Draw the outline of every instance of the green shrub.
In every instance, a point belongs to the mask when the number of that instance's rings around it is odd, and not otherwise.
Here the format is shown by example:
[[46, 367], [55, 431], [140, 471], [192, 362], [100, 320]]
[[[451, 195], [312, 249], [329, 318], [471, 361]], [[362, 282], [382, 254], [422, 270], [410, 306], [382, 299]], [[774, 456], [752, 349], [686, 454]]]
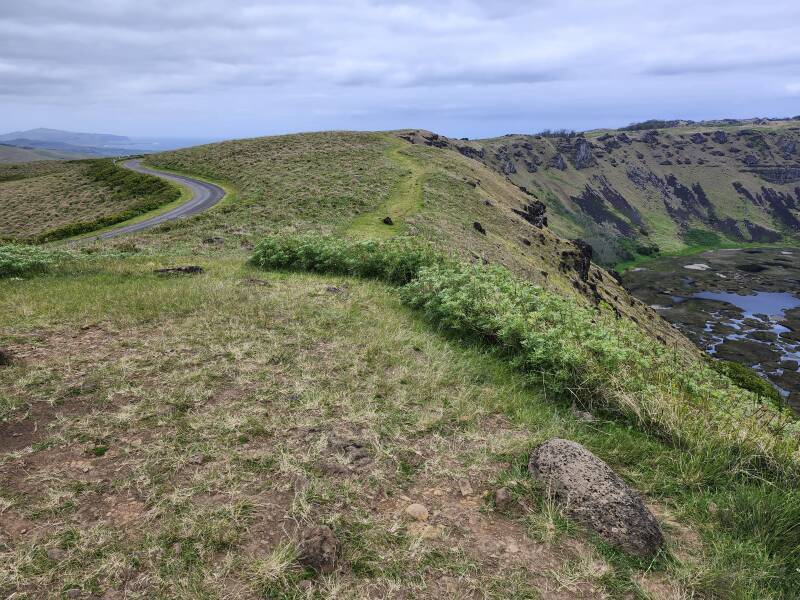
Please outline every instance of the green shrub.
[[63, 252], [47, 250], [33, 246], [11, 244], [7, 245], [0, 245], [0, 277], [17, 276], [42, 272], [53, 266], [67, 255]]
[[779, 406], [783, 405], [783, 400], [779, 392], [767, 381], [762, 378], [754, 371], [750, 368], [742, 364], [730, 361], [718, 360], [712, 360], [710, 364], [715, 371], [731, 379], [737, 386], [750, 391], [761, 397], [767, 398]]
[[800, 425], [790, 414], [762, 401], [760, 397], [739, 387], [692, 356], [680, 356], [650, 338], [627, 320], [617, 320], [611, 311], [582, 307], [574, 299], [557, 296], [523, 281], [501, 267], [465, 265], [441, 258], [406, 239], [394, 239], [384, 242], [351, 242], [336, 238], [313, 235], [296, 237], [270, 237], [258, 244], [252, 261], [263, 268], [295, 269], [377, 278], [402, 287], [401, 296], [406, 303], [420, 310], [439, 327], [479, 337], [503, 348], [516, 367], [527, 373], [533, 383], [551, 395], [622, 415], [660, 438], [723, 461], [730, 472], [759, 470], [786, 475], [798, 473]]
[[712, 247], [716, 247], [720, 245], [723, 240], [717, 233], [710, 231], [699, 229], [690, 229], [682, 234], [683, 241], [689, 246]]
[[350, 242], [337, 238], [312, 234], [293, 237], [270, 236], [264, 239], [255, 248], [251, 263], [266, 269], [294, 269], [315, 272], [375, 278], [394, 284], [404, 284], [414, 278], [422, 266], [433, 264], [442, 260], [433, 251], [403, 238], [395, 238], [385, 241], [372, 241]]

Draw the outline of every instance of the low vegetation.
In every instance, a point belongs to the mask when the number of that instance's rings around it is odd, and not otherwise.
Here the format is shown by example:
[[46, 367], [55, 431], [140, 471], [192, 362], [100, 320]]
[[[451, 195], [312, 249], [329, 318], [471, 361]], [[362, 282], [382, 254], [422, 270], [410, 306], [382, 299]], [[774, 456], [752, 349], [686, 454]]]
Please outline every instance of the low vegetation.
[[57, 264], [68, 255], [64, 252], [48, 250], [33, 246], [9, 244], [11, 245], [0, 245], [0, 277], [21, 276], [44, 272]]
[[125, 169], [108, 159], [40, 165], [36, 163], [15, 169], [8, 167], [0, 169], [0, 237], [22, 241], [41, 243], [58, 240], [89, 232], [133, 218], [180, 198], [180, 189], [160, 179]]

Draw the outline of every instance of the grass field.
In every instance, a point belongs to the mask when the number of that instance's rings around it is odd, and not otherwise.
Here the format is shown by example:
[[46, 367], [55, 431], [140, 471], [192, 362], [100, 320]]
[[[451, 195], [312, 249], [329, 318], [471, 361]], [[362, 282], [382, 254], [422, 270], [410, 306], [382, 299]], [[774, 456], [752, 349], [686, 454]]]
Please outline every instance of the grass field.
[[[172, 263], [167, 257], [96, 258], [32, 280], [0, 282], [2, 341], [20, 361], [0, 372], [4, 418], [27, 416], [2, 443], [2, 531], [13, 542], [0, 554], [0, 591], [54, 597], [76, 588], [87, 594], [125, 593], [128, 597], [384, 597], [397, 595], [506, 598], [689, 597], [691, 593], [728, 598], [765, 598], [781, 586], [771, 580], [781, 560], [768, 552], [768, 511], [777, 498], [764, 491], [764, 514], [742, 515], [735, 511], [748, 485], [730, 477], [707, 478], [711, 471], [700, 461], [611, 419], [588, 425], [572, 417], [567, 405], [543, 397], [487, 346], [438, 334], [383, 285], [335, 277], [263, 273], [233, 260], [203, 258], [206, 274], [192, 279], [156, 276], [152, 268]], [[585, 442], [646, 495], [668, 533], [668, 551], [651, 563], [637, 563], [580, 532], [541, 496], [522, 471], [529, 449], [553, 435]], [[295, 534], [308, 524], [328, 524], [341, 540], [347, 569], [319, 579], [296, 565]], [[422, 523], [407, 519], [403, 511], [410, 502], [422, 502], [434, 516]], [[492, 506], [495, 489], [510, 489], [516, 504], [504, 512]]]
[[[223, 182], [235, 193], [210, 212], [111, 242], [76, 242], [68, 256], [18, 248], [5, 253], [12, 268], [0, 274], [0, 344], [6, 365], [0, 366], [0, 595], [22, 598], [387, 598], [789, 598], [800, 583], [800, 501], [790, 451], [793, 428], [765, 408], [736, 424], [737, 406], [709, 425], [675, 417], [725, 401], [744, 394], [716, 376], [706, 379], [694, 347], [597, 267], [575, 268], [576, 246], [514, 214], [532, 199], [493, 170], [458, 153], [399, 141], [395, 134], [322, 133], [228, 142], [151, 156], [151, 164]], [[576, 440], [591, 449], [642, 494], [663, 527], [668, 543], [652, 561], [625, 556], [568, 520], [526, 473], [528, 454], [537, 444], [554, 436]], [[304, 254], [317, 273], [279, 271], [248, 265], [255, 244], [271, 233], [279, 251], [290, 235], [310, 232], [348, 239], [395, 237], [446, 255], [473, 275], [460, 284], [457, 272], [438, 293], [434, 276], [403, 292], [384, 283], [329, 272], [348, 263], [347, 250]], [[301, 532], [318, 525], [328, 525], [342, 544], [338, 569], [318, 575], [299, 562]], [[515, 279], [465, 265], [501, 265], [537, 288], [553, 327], [535, 312], [515, 313]], [[540, 344], [560, 344], [538, 361], [560, 368], [556, 386], [524, 370]], [[205, 270], [194, 276], [157, 274], [155, 269], [191, 263]], [[648, 358], [637, 354], [643, 331], [659, 358], [648, 379]], [[598, 420], [585, 422], [569, 406], [575, 397], [588, 402]], [[32, 181], [63, 173], [32, 165], [21, 170]], [[0, 186], [20, 183], [20, 169], [0, 169]], [[428, 519], [416, 520], [404, 511], [413, 502], [427, 507]], [[747, 427], [762, 433], [763, 447], [749, 442]], [[501, 487], [512, 499], [504, 508], [494, 502]], [[588, 347], [570, 347], [576, 338], [592, 341]]]

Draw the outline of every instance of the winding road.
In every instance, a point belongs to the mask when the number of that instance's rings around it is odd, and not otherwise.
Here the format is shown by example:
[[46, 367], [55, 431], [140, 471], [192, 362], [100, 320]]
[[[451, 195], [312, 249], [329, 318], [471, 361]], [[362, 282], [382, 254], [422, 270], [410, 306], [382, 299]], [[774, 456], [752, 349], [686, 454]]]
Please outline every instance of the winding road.
[[137, 172], [155, 176], [178, 184], [188, 188], [192, 195], [188, 201], [170, 210], [147, 219], [128, 225], [124, 225], [88, 239], [107, 239], [130, 233], [134, 233], [154, 227], [167, 221], [190, 216], [207, 210], [222, 200], [226, 193], [224, 189], [216, 185], [184, 176], [161, 172], [141, 165], [141, 159], [133, 159], [123, 162], [122, 166]]

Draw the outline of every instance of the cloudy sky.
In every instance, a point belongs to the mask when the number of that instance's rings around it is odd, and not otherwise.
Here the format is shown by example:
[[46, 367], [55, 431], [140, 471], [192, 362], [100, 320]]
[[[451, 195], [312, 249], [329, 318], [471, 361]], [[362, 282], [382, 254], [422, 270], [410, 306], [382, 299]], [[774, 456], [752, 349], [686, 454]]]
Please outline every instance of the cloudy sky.
[[228, 138], [306, 130], [423, 127], [449, 135], [477, 137], [564, 127], [579, 129], [621, 125], [648, 118], [701, 118], [800, 115], [800, 1], [791, 0], [441, 0], [0, 0], [0, 131], [43, 126], [124, 134]]

